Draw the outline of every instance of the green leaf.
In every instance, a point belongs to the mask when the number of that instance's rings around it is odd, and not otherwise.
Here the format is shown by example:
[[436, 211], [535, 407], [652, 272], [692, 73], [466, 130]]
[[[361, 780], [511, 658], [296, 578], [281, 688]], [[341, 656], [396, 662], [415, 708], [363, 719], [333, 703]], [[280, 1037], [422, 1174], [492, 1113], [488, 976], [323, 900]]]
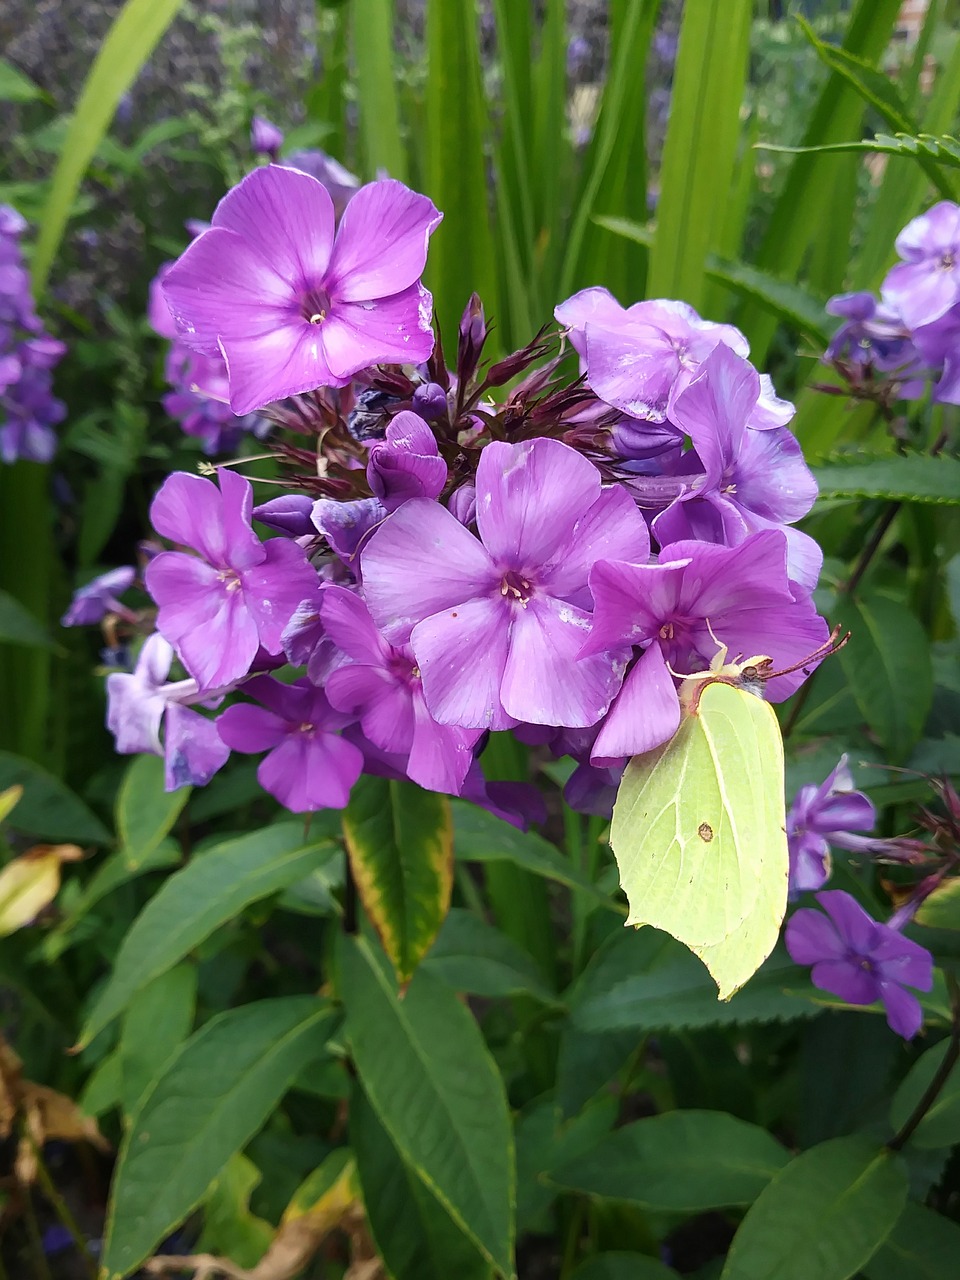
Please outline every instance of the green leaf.
[[547, 840], [533, 832], [523, 832], [486, 811], [464, 801], [453, 801], [452, 806], [454, 826], [454, 846], [457, 857], [466, 861], [490, 862], [509, 861], [526, 870], [583, 892], [617, 914], [625, 914], [624, 909], [588, 879]]
[[85, 1114], [97, 1118], [120, 1103], [123, 1082], [121, 1060], [118, 1052], [113, 1052], [101, 1061], [88, 1078], [78, 1098], [78, 1105]]
[[111, 1191], [103, 1259], [103, 1275], [110, 1280], [125, 1278], [151, 1254], [157, 1244], [199, 1204], [228, 1161], [259, 1130], [299, 1072], [322, 1054], [335, 1021], [329, 1006], [312, 997], [298, 996], [261, 1001], [217, 1015], [183, 1044], [141, 1103], [121, 1146]]
[[10, 827], [18, 831], [50, 841], [70, 840], [82, 843], [107, 844], [111, 838], [106, 828], [78, 797], [57, 778], [30, 760], [7, 752], [0, 752], [0, 792], [14, 785], [23, 786], [23, 794], [14, 812], [7, 820]]
[[20, 601], [5, 591], [0, 591], [0, 644], [4, 643], [30, 647], [53, 648], [53, 643], [46, 629]]
[[6, 58], [0, 58], [0, 102], [22, 103], [44, 99], [48, 96], [17, 67]]
[[[955, 1062], [945, 1082], [909, 1140], [911, 1144], [920, 1148], [948, 1147], [960, 1141], [960, 1073]], [[950, 1048], [950, 1040], [945, 1040], [926, 1051], [915, 1063], [897, 1090], [891, 1106], [890, 1123], [895, 1131], [900, 1130], [914, 1111], [943, 1062]]]
[[694, 1212], [752, 1203], [790, 1158], [788, 1153], [767, 1131], [723, 1112], [688, 1110], [671, 1112], [634, 1122], [616, 1131], [585, 1154], [550, 1171], [551, 1181], [582, 1193], [632, 1203], [654, 1211]]
[[275, 1229], [271, 1223], [251, 1213], [249, 1206], [250, 1195], [262, 1180], [262, 1174], [253, 1161], [241, 1153], [235, 1153], [217, 1176], [203, 1204], [203, 1230], [194, 1251], [226, 1256], [241, 1267], [254, 1267], [262, 1258], [275, 1235]]
[[862, 1269], [868, 1280], [946, 1280], [955, 1274], [960, 1251], [960, 1227], [952, 1221], [918, 1204], [908, 1203], [888, 1239]]
[[924, 899], [916, 914], [916, 923], [930, 928], [954, 930], [960, 930], [960, 879], [953, 878], [946, 880]]
[[130, 1117], [150, 1084], [162, 1074], [166, 1063], [172, 1054], [187, 1037], [192, 1029], [197, 989], [197, 969], [193, 963], [181, 963], [144, 986], [130, 1006], [123, 1021], [118, 1052], [122, 1079], [120, 1099], [125, 1114]]
[[395, 18], [393, 0], [352, 0], [350, 11], [356, 102], [359, 112], [359, 123], [367, 174], [372, 179], [380, 168], [397, 180], [406, 181], [406, 152], [401, 139], [397, 79], [394, 54], [395, 40], [394, 32]]
[[219, 845], [168, 878], [133, 923], [118, 952], [113, 969], [88, 1018], [80, 1038], [79, 1047], [84, 1047], [125, 1008], [137, 991], [178, 962], [222, 924], [231, 919], [251, 903], [287, 887], [316, 868], [334, 853], [337, 847], [327, 841], [305, 841], [302, 824], [291, 822], [270, 827]]
[[851, 153], [886, 154], [912, 157], [918, 160], [929, 155], [939, 163], [952, 168], [960, 168], [960, 140], [948, 135], [937, 136], [922, 134], [915, 136], [904, 134], [887, 135], [879, 133], [872, 139], [811, 146], [792, 147], [767, 143], [757, 145], [759, 150], [802, 155], [807, 154], [826, 154]]
[[786, 1165], [765, 1189], [748, 1212], [733, 1241], [721, 1280], [818, 1280], [847, 1280], [862, 1268], [889, 1235], [907, 1200], [907, 1180], [903, 1162], [859, 1135], [829, 1140], [803, 1153]]
[[748, 59], [750, 27], [754, 8], [751, 0], [701, 0], [700, 4], [684, 6], [669, 117], [661, 167], [656, 229], [648, 278], [649, 297], [682, 298], [695, 307], [703, 305], [704, 269], [708, 252], [720, 241], [725, 202], [717, 196], [732, 187]]
[[491, 1269], [437, 1199], [405, 1163], [363, 1091], [356, 1085], [350, 1105], [350, 1141], [355, 1155], [368, 1223], [377, 1251], [394, 1280], [487, 1280]]
[[81, 91], [52, 180], [50, 192], [41, 223], [32, 263], [33, 288], [38, 296], [43, 292], [78, 190], [88, 166], [109, 126], [118, 102], [131, 85], [181, 6], [182, 0], [127, 0], [103, 41]]
[[642, 1031], [781, 1021], [814, 1016], [819, 1010], [804, 997], [813, 991], [803, 971], [791, 964], [786, 956], [776, 951], [748, 985], [728, 1001], [718, 1001], [714, 984], [699, 961], [667, 935], [647, 927], [639, 931], [624, 931], [599, 950], [586, 968], [571, 997], [570, 1010], [573, 1026], [584, 1032]]
[[947, 456], [933, 457], [914, 455], [903, 457], [887, 455], [864, 459], [862, 455], [833, 458], [813, 467], [821, 500], [857, 500], [865, 498], [881, 498], [900, 501], [960, 505], [960, 459]]
[[498, 291], [498, 277], [491, 226], [485, 150], [489, 124], [488, 109], [481, 81], [482, 68], [477, 33], [477, 12], [474, 0], [429, 0], [426, 16], [426, 34], [428, 62], [425, 107], [426, 192], [445, 216], [432, 239], [425, 280], [432, 293], [445, 347], [451, 359], [455, 351], [458, 321], [473, 291], [478, 292], [490, 317], [502, 312]]
[[516, 1121], [517, 1179], [518, 1186], [517, 1203], [518, 1235], [528, 1232], [539, 1234], [550, 1230], [546, 1214], [558, 1193], [556, 1186], [546, 1180], [552, 1170], [586, 1154], [609, 1135], [617, 1119], [618, 1103], [614, 1095], [607, 1096], [586, 1109], [570, 1124], [561, 1126], [553, 1095], [548, 1095], [525, 1108]]
[[445, 796], [423, 790], [414, 783], [363, 776], [353, 788], [343, 819], [343, 830], [353, 876], [364, 907], [374, 925], [400, 981], [407, 982], [435, 939], [449, 907], [453, 864], [452, 829], [449, 801]]
[[393, 985], [366, 942], [344, 936], [340, 956], [341, 987], [347, 1014], [347, 1036], [363, 1088], [400, 1154], [485, 1257], [505, 1275], [513, 1276], [513, 1209], [515, 1176], [512, 1134], [503, 1083], [473, 1017], [452, 992], [426, 971], [418, 971], [400, 1003]]
[[[810, 25], [802, 16], [798, 15], [797, 21], [822, 61], [851, 85], [865, 102], [880, 114], [891, 128], [910, 134], [919, 133], [919, 125], [913, 120], [893, 81], [862, 58], [820, 40]], [[953, 188], [927, 156], [918, 152], [918, 157], [930, 181], [944, 198], [950, 200], [954, 198]]]
[[585, 1033], [568, 1020], [562, 1027], [557, 1065], [556, 1097], [558, 1110], [562, 1119], [567, 1120], [578, 1114], [587, 1102], [598, 1094], [624, 1066], [643, 1043], [635, 1029], [603, 1033]]
[[528, 994], [546, 1004], [558, 1004], [556, 996], [548, 987], [529, 953], [501, 931], [467, 910], [456, 908], [449, 911], [435, 943], [424, 963], [429, 971], [455, 990], [491, 998]]
[[706, 275], [712, 280], [725, 285], [744, 298], [749, 299], [764, 307], [779, 319], [824, 347], [829, 342], [829, 333], [823, 299], [793, 282], [784, 280], [770, 273], [741, 262], [725, 261], [711, 254], [707, 261]]
[[647, 1255], [617, 1251], [594, 1255], [575, 1269], [569, 1280], [676, 1280], [677, 1273], [657, 1260]]
[[117, 795], [115, 821], [122, 854], [130, 870], [134, 871], [142, 864], [150, 860], [164, 838], [169, 833], [190, 796], [191, 788], [185, 787], [171, 793], [164, 791], [165, 766], [162, 757], [146, 754], [135, 757], [127, 769]]
[[928, 639], [920, 622], [904, 604], [881, 596], [871, 596], [842, 602], [833, 619], [851, 633], [851, 638], [839, 655], [844, 674], [864, 720], [890, 754], [892, 763], [904, 762], [920, 737], [933, 698], [933, 676]]

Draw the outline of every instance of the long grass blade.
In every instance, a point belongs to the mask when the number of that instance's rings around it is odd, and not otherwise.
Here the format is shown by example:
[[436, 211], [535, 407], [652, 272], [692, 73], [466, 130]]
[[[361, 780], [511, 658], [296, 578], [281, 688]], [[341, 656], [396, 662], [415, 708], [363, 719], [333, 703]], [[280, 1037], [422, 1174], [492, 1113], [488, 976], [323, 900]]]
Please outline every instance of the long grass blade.
[[401, 139], [400, 118], [393, 53], [394, 39], [394, 0], [353, 0], [351, 7], [353, 61], [360, 115], [360, 128], [367, 178], [373, 178], [378, 170], [384, 170], [392, 177], [405, 182], [407, 175], [407, 156]]

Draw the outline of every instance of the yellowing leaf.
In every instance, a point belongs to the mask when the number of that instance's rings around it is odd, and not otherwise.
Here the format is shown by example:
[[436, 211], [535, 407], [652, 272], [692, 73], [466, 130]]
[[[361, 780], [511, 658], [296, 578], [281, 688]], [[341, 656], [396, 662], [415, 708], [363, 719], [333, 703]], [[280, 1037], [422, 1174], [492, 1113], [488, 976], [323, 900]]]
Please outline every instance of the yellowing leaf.
[[19, 785], [14, 785], [0, 792], [0, 822], [7, 818], [23, 795], [23, 787]]
[[786, 907], [788, 856], [785, 830], [783, 749], [779, 728], [771, 706], [739, 684], [739, 669], [725, 668], [731, 679], [704, 678], [697, 699], [670, 742], [629, 762], [612, 816], [611, 841], [630, 908], [627, 924], [650, 924], [673, 935], [699, 956], [718, 984], [720, 999], [730, 998], [757, 970], [776, 944]]
[[8, 863], [0, 872], [0, 936], [5, 936], [29, 923], [53, 900], [59, 889], [61, 863], [82, 859], [82, 851], [76, 845], [39, 845]]

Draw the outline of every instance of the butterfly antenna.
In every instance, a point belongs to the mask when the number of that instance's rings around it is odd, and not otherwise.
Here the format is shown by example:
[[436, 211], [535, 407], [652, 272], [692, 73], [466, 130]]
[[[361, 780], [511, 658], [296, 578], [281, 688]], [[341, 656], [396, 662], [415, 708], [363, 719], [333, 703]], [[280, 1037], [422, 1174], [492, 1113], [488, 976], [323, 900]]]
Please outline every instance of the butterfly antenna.
[[850, 631], [842, 635], [842, 627], [838, 624], [824, 643], [811, 653], [798, 662], [788, 667], [774, 671], [764, 672], [762, 678], [768, 680], [800, 670], [809, 676], [808, 664], [819, 662], [836, 653], [844, 647], [850, 638]]

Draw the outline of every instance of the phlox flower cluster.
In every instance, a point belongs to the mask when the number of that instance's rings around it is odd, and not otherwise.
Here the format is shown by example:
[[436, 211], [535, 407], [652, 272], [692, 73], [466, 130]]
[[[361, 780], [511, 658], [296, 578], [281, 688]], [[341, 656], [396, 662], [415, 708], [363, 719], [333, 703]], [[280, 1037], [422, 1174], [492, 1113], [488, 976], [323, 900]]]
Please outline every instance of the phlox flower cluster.
[[8, 464], [21, 459], [49, 463], [56, 449], [56, 436], [53, 429], [65, 416], [65, 406], [53, 396], [51, 371], [65, 353], [65, 346], [48, 334], [34, 308], [29, 275], [25, 267], [19, 242], [27, 223], [12, 206], [0, 205], [0, 460]]
[[900, 233], [895, 243], [900, 260], [886, 275], [878, 298], [866, 291], [836, 296], [827, 303], [827, 311], [843, 319], [830, 344], [824, 358], [835, 363], [850, 383], [864, 393], [889, 392], [895, 399], [916, 400], [931, 386], [934, 402], [960, 405], [960, 206], [943, 200], [913, 220]]
[[[157, 281], [155, 304], [185, 361], [214, 362], [235, 415], [267, 415], [283, 429], [270, 439], [288, 478], [255, 506], [251, 481], [226, 466], [212, 479], [175, 473], [162, 485], [150, 512], [155, 530], [172, 546], [151, 558], [143, 580], [157, 607], [155, 631], [132, 673], [111, 675], [109, 720], [120, 749], [163, 752], [169, 785], [205, 781], [231, 752], [262, 754], [261, 784], [295, 813], [344, 805], [360, 772], [409, 778], [428, 789], [470, 797], [519, 822], [534, 815], [529, 795], [487, 786], [479, 760], [490, 732], [509, 730], [577, 763], [566, 794], [581, 809], [606, 812], [627, 758], [668, 741], [679, 724], [681, 675], [707, 668], [719, 644], [791, 667], [824, 644], [828, 630], [810, 598], [821, 566], [817, 544], [793, 527], [814, 502], [817, 487], [787, 424], [793, 411], [749, 363], [747, 342], [734, 327], [708, 323], [681, 302], [650, 301], [623, 308], [602, 289], [585, 290], [557, 308], [557, 319], [582, 364], [571, 380], [567, 354], [542, 336], [494, 365], [482, 362], [488, 327], [478, 298], [467, 303], [450, 368], [434, 339], [431, 296], [421, 282], [429, 241], [442, 219], [430, 200], [387, 178], [358, 189], [341, 212], [324, 183], [298, 167], [270, 164], [256, 169], [224, 197], [207, 227]], [[773, 700], [789, 697], [804, 677], [797, 671], [769, 680]], [[175, 657], [186, 678], [165, 679]]]

